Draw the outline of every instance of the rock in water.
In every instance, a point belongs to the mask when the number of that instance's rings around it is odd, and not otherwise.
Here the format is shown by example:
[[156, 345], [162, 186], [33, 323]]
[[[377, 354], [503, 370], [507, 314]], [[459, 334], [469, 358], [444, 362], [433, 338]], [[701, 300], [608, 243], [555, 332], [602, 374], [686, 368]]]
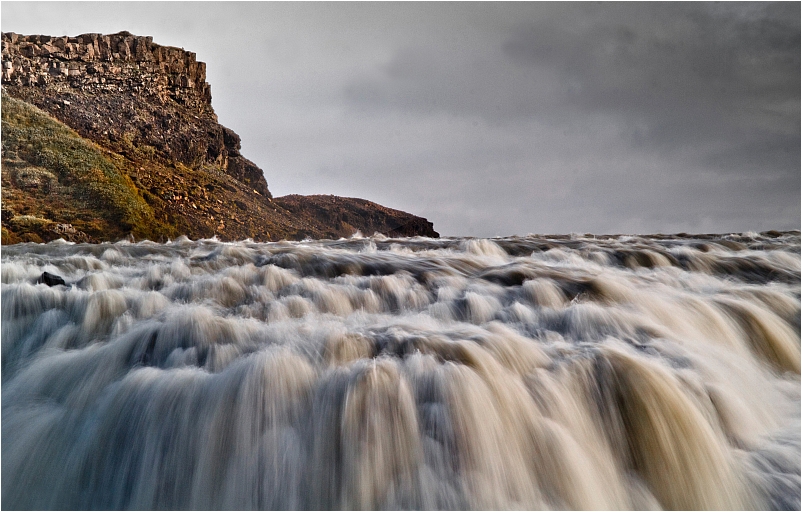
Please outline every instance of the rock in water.
[[63, 278], [57, 275], [46, 272], [43, 272], [41, 276], [37, 279], [36, 284], [45, 284], [50, 287], [55, 286], [62, 285], [66, 285], [66, 284]]

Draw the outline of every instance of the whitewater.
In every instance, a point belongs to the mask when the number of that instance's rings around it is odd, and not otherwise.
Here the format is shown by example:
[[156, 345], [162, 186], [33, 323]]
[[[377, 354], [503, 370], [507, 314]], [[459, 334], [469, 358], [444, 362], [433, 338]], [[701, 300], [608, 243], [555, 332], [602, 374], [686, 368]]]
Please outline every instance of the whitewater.
[[[800, 232], [698, 236], [530, 236], [489, 239], [357, 237], [345, 240], [262, 243], [179, 239], [168, 243], [22, 244], [2, 248], [2, 509], [800, 509]], [[44, 273], [63, 278], [64, 284], [40, 282]]]

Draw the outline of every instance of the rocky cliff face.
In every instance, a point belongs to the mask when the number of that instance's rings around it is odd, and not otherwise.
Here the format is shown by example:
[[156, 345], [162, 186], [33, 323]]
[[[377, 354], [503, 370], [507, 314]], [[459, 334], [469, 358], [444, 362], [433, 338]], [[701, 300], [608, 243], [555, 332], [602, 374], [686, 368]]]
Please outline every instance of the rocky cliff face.
[[150, 152], [168, 162], [194, 167], [210, 166], [221, 169], [266, 197], [270, 195], [262, 170], [241, 155], [239, 137], [232, 131], [218, 124], [211, 103], [211, 87], [205, 82], [206, 64], [196, 61], [195, 54], [182, 49], [157, 45], [148, 37], [139, 37], [124, 32], [113, 35], [87, 34], [75, 37], [25, 36], [9, 33], [2, 34], [3, 84], [12, 95], [47, 111], [76, 130], [80, 135], [128, 156], [136, 150]]
[[[123, 32], [114, 35], [86, 34], [75, 37], [25, 36], [12, 33], [2, 33], [3, 137], [3, 243], [29, 240], [38, 241], [60, 236], [77, 241], [113, 239], [123, 233], [139, 238], [161, 239], [183, 233], [192, 238], [216, 236], [226, 239], [270, 240], [350, 236], [353, 232], [437, 236], [427, 220], [361, 200], [335, 202], [319, 199], [328, 196], [272, 198], [262, 170], [240, 153], [240, 137], [219, 124], [211, 104], [211, 88], [205, 80], [205, 63], [197, 61], [194, 53], [153, 43], [152, 39]], [[125, 204], [137, 204], [136, 215], [113, 202], [117, 196], [109, 193], [100, 200], [87, 200], [94, 170], [80, 162], [98, 160], [118, 191], [125, 191]], [[33, 141], [42, 130], [60, 135]], [[7, 96], [19, 102], [6, 109]], [[49, 225], [49, 231], [27, 227]], [[119, 213], [110, 217], [101, 207]], [[64, 208], [51, 208], [54, 201]]]

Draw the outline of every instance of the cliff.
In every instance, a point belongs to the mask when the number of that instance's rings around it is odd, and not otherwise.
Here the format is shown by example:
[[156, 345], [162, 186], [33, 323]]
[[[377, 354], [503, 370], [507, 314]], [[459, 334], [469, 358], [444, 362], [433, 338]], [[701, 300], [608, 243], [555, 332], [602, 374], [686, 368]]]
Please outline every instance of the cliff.
[[[320, 199], [327, 196], [272, 198], [262, 170], [242, 155], [239, 135], [218, 123], [211, 102], [211, 87], [205, 80], [205, 63], [197, 61], [194, 53], [153, 43], [152, 39], [124, 32], [112, 35], [86, 34], [75, 37], [25, 36], [12, 33], [2, 33], [3, 135], [3, 243], [46, 240], [59, 236], [77, 241], [113, 240], [123, 236], [157, 239], [185, 234], [191, 238], [216, 236], [226, 240], [244, 239], [269, 240], [350, 236], [353, 232], [437, 236], [426, 219], [361, 200], [343, 198], [339, 203]], [[100, 175], [116, 184], [115, 192], [96, 195], [101, 186], [92, 185]], [[87, 169], [84, 161], [96, 162]]]
[[219, 168], [269, 198], [269, 191], [261, 169], [239, 154], [239, 137], [232, 131], [218, 124], [211, 103], [211, 87], [205, 81], [205, 64], [196, 61], [194, 53], [153, 43], [151, 37], [138, 37], [125, 32], [112, 35], [88, 34], [76, 37], [22, 36], [13, 33], [2, 35], [3, 84], [12, 95], [47, 111], [85, 137], [132, 158], [135, 151], [154, 153], [166, 161], [195, 168], [206, 165]]

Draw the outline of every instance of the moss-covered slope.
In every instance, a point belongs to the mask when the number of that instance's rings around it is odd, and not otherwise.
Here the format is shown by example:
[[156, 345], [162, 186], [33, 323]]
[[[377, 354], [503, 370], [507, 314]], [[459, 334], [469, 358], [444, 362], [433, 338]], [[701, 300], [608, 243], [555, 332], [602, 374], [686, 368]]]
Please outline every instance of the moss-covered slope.
[[44, 241], [61, 237], [82, 241], [123, 238], [130, 235], [136, 238], [158, 239], [176, 234], [175, 230], [156, 220], [152, 209], [128, 176], [125, 160], [80, 137], [76, 132], [32, 105], [10, 97], [2, 92], [2, 168], [3, 242], [26, 241]]

